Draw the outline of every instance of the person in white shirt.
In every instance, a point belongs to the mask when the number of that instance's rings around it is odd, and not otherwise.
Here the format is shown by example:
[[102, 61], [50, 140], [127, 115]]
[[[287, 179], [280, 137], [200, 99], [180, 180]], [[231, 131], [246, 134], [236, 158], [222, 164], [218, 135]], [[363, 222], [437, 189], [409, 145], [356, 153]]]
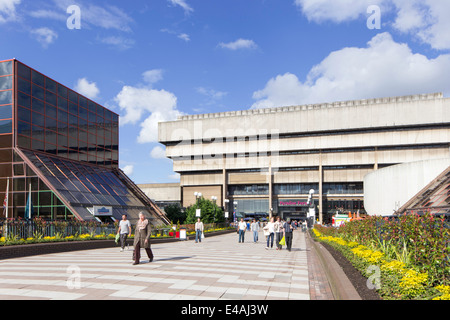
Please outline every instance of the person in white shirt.
[[274, 219], [273, 216], [270, 220], [270, 222], [263, 228], [268, 231], [269, 235], [268, 233], [267, 241], [267, 245], [265, 249], [268, 250], [269, 248], [269, 241], [271, 244], [271, 248], [273, 248], [274, 236]]
[[119, 224], [119, 227], [118, 232], [120, 235], [121, 250], [119, 251], [123, 252], [125, 247], [126, 242], [128, 235], [131, 235], [131, 224], [129, 220], [127, 220], [127, 216], [125, 213], [123, 216], [122, 214], [122, 219]]
[[282, 249], [282, 245], [278, 243], [281, 241], [283, 233], [283, 228], [282, 224], [281, 219], [282, 218], [278, 217], [276, 222], [274, 223], [275, 239], [277, 250], [281, 250]]
[[201, 237], [203, 233], [204, 229], [204, 227], [203, 223], [199, 217], [198, 220], [195, 224], [195, 230], [196, 234], [195, 241], [196, 243], [201, 242]]
[[238, 226], [239, 230], [239, 243], [244, 243], [244, 239], [246, 228], [247, 230], [247, 225], [244, 221], [242, 217], [240, 221]]

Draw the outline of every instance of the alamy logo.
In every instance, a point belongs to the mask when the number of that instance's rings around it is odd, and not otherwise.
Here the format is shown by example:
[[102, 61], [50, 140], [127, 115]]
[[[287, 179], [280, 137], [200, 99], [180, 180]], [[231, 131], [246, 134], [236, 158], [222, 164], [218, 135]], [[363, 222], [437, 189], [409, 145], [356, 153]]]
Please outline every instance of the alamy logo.
[[67, 281], [66, 279], [66, 284], [67, 288], [71, 290], [76, 289], [80, 289], [81, 287], [81, 269], [79, 266], [75, 265], [71, 265], [66, 269], [66, 273], [69, 275]]
[[376, 29], [378, 30], [381, 29], [381, 10], [379, 6], [375, 5], [372, 5], [367, 8], [367, 14], [372, 14], [368, 17], [367, 22], [367, 28], [371, 30]]
[[75, 29], [81, 29], [81, 10], [79, 6], [75, 5], [72, 5], [67, 8], [66, 13], [71, 14], [68, 18], [66, 24], [68, 29], [72, 30]]

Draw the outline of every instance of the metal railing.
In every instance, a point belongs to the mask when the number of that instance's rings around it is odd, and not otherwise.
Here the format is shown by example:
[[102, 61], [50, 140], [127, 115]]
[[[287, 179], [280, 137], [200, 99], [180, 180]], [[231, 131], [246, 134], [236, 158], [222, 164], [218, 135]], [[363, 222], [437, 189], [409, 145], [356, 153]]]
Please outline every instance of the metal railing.
[[[7, 237], [10, 239], [19, 239], [36, 238], [53, 237], [58, 236], [63, 238], [72, 236], [75, 237], [84, 234], [88, 234], [93, 236], [102, 235], [116, 234], [118, 229], [118, 225], [113, 223], [107, 224], [103, 224], [91, 222], [63, 221], [52, 221], [18, 220], [0, 220], [0, 237]], [[152, 227], [152, 236], [176, 236], [176, 231], [168, 226]], [[209, 224], [204, 224], [204, 232], [216, 229], [229, 227], [228, 223], [211, 223]], [[194, 232], [194, 225], [182, 225], [188, 232]], [[133, 232], [134, 234], [134, 227], [132, 227]]]

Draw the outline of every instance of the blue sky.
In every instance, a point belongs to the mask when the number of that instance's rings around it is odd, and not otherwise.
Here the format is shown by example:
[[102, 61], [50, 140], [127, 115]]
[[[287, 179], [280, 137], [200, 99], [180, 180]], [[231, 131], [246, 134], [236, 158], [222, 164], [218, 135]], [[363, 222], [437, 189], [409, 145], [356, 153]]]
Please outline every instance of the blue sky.
[[[179, 115], [326, 102], [421, 93], [442, 92], [448, 97], [450, 78], [450, 2], [441, 0], [139, 0], [126, 1], [48, 0], [0, 0], [0, 59], [16, 58], [111, 109], [121, 115], [120, 138], [120, 165], [136, 183], [177, 182], [179, 177], [172, 171], [172, 162], [164, 157], [164, 148], [157, 143], [157, 122], [173, 120]], [[66, 10], [73, 4], [80, 8], [80, 29], [68, 29], [67, 22], [72, 13]], [[369, 28], [367, 24], [376, 12], [366, 10], [375, 4], [380, 11], [380, 28]]]

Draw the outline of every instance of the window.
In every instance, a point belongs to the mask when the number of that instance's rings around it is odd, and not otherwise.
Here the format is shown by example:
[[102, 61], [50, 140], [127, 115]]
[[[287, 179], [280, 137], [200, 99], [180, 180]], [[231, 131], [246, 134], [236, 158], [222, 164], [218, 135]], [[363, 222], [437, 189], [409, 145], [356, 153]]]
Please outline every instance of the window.
[[50, 78], [46, 78], [46, 90], [50, 91], [56, 94], [57, 92], [57, 83], [51, 79]]
[[32, 93], [33, 97], [37, 98], [43, 101], [45, 101], [45, 90], [42, 88], [34, 84], [32, 84]]
[[[12, 76], [7, 76], [5, 77], [0, 77], [0, 91], [4, 90], [8, 90], [12, 89]], [[20, 89], [20, 84], [19, 87]]]
[[6, 91], [1, 91], [0, 94], [0, 105], [11, 104], [12, 102], [12, 91], [10, 90]]
[[21, 106], [29, 108], [31, 107], [31, 97], [28, 95], [24, 93], [20, 92], [18, 92], [18, 104]]
[[43, 114], [45, 113], [44, 108], [44, 102], [38, 99], [35, 99], [33, 96], [32, 101], [32, 110]]
[[40, 73], [34, 70], [32, 70], [32, 81], [33, 83], [38, 85], [42, 87], [45, 87], [45, 77]]
[[12, 61], [8, 61], [0, 63], [0, 76], [4, 75], [8, 75], [12, 74]]
[[20, 63], [18, 63], [18, 75], [23, 78], [27, 80], [30, 80], [31, 74], [31, 69], [28, 67]]
[[12, 120], [1, 120], [0, 123], [0, 134], [12, 133]]
[[5, 106], [0, 106], [0, 119], [11, 119], [12, 117], [12, 106], [10, 105], [3, 105]]

